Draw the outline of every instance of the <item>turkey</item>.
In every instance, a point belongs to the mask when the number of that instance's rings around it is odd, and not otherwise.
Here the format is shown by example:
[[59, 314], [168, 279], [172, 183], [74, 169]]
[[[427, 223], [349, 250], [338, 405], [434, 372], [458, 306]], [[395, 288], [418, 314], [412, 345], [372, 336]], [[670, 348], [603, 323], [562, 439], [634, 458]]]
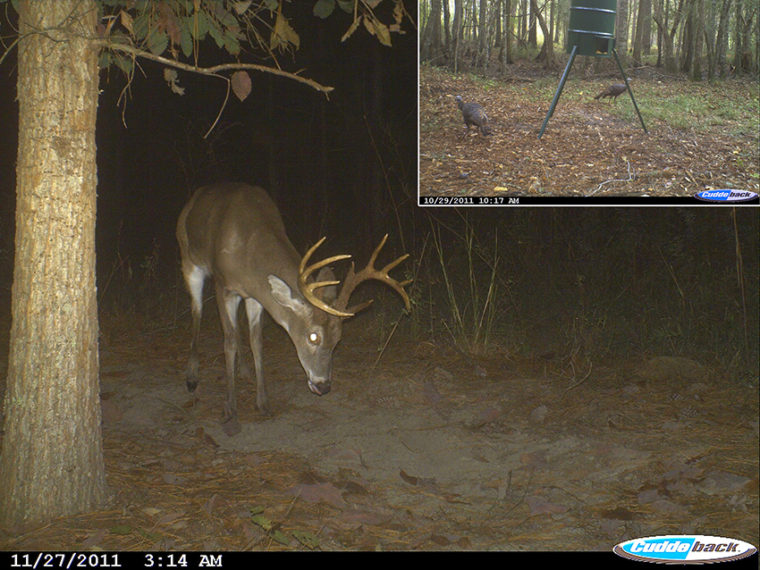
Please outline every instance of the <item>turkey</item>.
[[491, 132], [488, 123], [488, 117], [482, 107], [482, 106], [476, 103], [464, 103], [461, 96], [456, 96], [456, 101], [458, 106], [462, 113], [467, 132], [469, 132], [470, 125], [475, 125], [480, 131], [482, 135], [489, 135]]
[[615, 99], [624, 92], [626, 91], [627, 87], [625, 84], [613, 84], [603, 91], [597, 95], [594, 99], [598, 99], [606, 97], [611, 97]]

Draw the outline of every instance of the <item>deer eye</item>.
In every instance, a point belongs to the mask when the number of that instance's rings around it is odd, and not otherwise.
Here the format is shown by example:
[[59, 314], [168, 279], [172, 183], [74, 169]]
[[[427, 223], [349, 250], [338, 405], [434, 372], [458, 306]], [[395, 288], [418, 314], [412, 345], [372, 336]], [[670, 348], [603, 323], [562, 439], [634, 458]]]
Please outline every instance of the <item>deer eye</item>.
[[308, 340], [310, 344], [315, 345], [315, 346], [320, 344], [321, 342], [321, 338], [319, 334], [319, 333], [313, 331], [308, 334]]

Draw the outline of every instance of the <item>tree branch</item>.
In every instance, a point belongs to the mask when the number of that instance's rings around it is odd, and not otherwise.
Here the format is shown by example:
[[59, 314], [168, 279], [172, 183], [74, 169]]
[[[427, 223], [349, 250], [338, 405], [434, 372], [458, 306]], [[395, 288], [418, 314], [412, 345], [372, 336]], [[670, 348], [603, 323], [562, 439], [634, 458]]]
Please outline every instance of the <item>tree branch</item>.
[[207, 67], [199, 67], [174, 60], [139, 49], [127, 44], [111, 42], [104, 40], [96, 40], [96, 44], [103, 48], [130, 54], [134, 57], [138, 57], [150, 60], [175, 68], [189, 72], [207, 75], [217, 75], [221, 72], [235, 70], [249, 70], [272, 74], [302, 83], [324, 94], [329, 100], [329, 93], [335, 89], [331, 86], [325, 86], [311, 79], [283, 70], [262, 65], [247, 63], [230, 63]]

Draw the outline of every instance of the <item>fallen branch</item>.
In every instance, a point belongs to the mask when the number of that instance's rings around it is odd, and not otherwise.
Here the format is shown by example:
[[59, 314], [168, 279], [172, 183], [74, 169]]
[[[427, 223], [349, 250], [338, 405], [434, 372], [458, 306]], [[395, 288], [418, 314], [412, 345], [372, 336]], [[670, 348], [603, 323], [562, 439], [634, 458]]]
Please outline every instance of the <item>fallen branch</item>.
[[633, 181], [636, 177], [632, 167], [630, 161], [626, 159], [627, 166], [628, 172], [628, 179], [611, 179], [600, 183], [596, 190], [592, 191], [589, 196], [593, 195], [600, 190], [606, 184], [617, 182], [628, 182]]

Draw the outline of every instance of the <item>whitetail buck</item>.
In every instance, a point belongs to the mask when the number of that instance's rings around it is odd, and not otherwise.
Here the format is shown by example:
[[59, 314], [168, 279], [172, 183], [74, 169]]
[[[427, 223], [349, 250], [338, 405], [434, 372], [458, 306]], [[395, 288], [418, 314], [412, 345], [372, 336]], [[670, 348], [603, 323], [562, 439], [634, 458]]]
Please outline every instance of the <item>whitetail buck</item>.
[[[373, 267], [376, 259], [387, 238], [387, 234], [373, 253], [367, 266], [356, 274], [352, 263], [340, 292], [336, 295], [337, 282], [326, 265], [352, 256], [339, 255], [308, 265], [310, 257], [325, 238], [318, 242], [301, 258], [287, 237], [283, 222], [275, 204], [262, 188], [239, 183], [224, 183], [199, 188], [181, 212], [177, 224], [177, 237], [181, 251], [182, 271], [192, 299], [192, 338], [187, 377], [188, 391], [194, 391], [198, 383], [198, 345], [202, 305], [202, 292], [205, 278], [214, 277], [219, 313], [223, 328], [227, 386], [227, 400], [225, 408], [225, 431], [232, 434], [240, 430], [237, 420], [235, 385], [236, 371], [235, 358], [241, 344], [237, 324], [237, 312], [241, 298], [245, 300], [257, 385], [257, 408], [263, 412], [269, 411], [262, 364], [262, 309], [266, 311], [290, 336], [307, 377], [309, 390], [321, 396], [330, 391], [332, 352], [341, 337], [343, 320], [368, 306], [372, 301], [348, 308], [349, 298], [357, 285], [366, 280], [375, 279], [387, 284], [400, 294], [408, 311], [411, 303], [404, 288], [411, 280], [400, 283], [389, 276], [389, 272], [409, 256], [404, 255], [379, 270]], [[240, 359], [241, 372], [248, 372], [241, 352]], [[312, 275], [319, 268], [320, 272], [314, 282]]]

